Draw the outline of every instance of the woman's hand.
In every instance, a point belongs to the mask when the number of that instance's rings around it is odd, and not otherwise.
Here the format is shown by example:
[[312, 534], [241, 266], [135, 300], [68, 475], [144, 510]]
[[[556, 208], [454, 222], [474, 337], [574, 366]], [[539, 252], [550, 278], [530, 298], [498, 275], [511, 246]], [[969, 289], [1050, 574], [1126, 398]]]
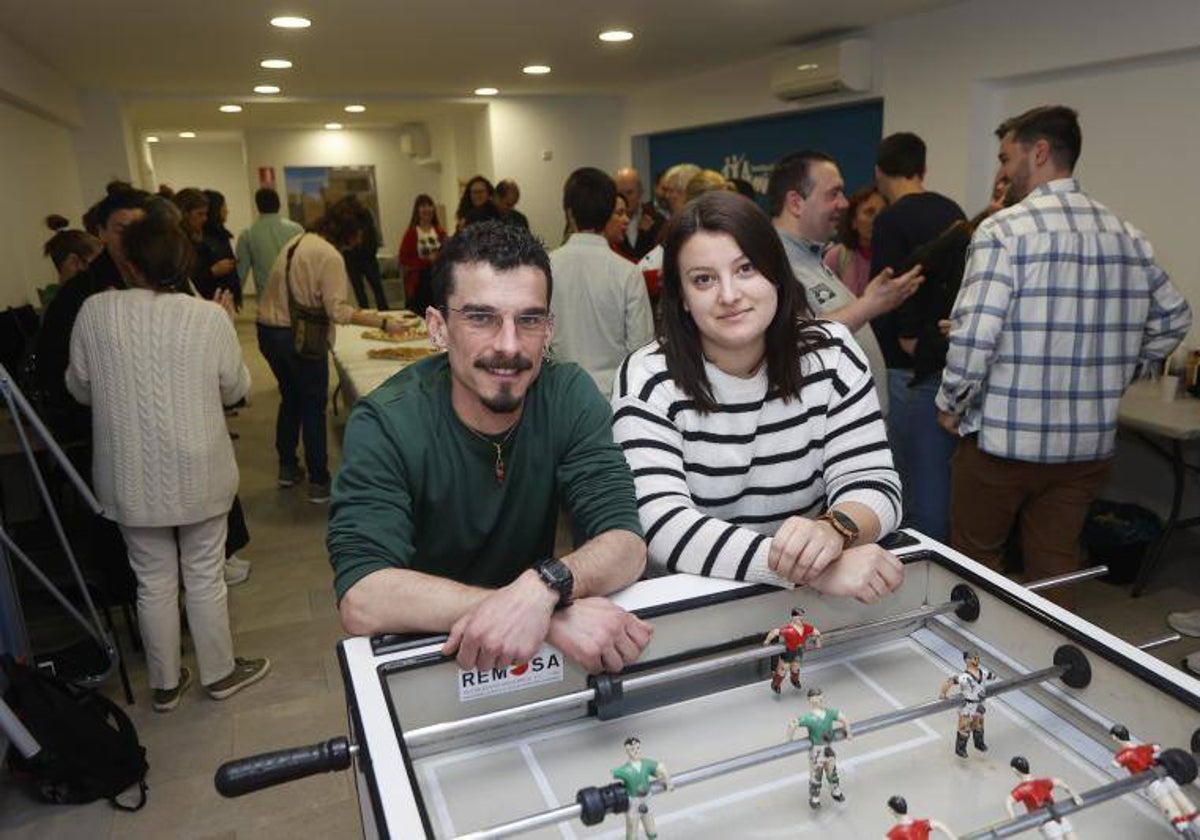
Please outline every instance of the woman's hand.
[[822, 574], [813, 578], [808, 584], [815, 590], [824, 594], [837, 597], [852, 597], [864, 603], [874, 603], [897, 589], [903, 581], [903, 566], [897, 557], [874, 543], [847, 549], [836, 562], [828, 565]]
[[236, 309], [233, 292], [228, 289], [219, 289], [212, 300], [224, 309], [232, 321], [234, 318]]
[[776, 574], [797, 584], [809, 583], [842, 554], [845, 543], [844, 537], [827, 522], [817, 521], [796, 516], [786, 519], [774, 535], [768, 555], [768, 566]]
[[236, 261], [231, 258], [224, 258], [216, 262], [212, 265], [211, 272], [214, 277], [224, 277], [233, 272], [236, 268]]

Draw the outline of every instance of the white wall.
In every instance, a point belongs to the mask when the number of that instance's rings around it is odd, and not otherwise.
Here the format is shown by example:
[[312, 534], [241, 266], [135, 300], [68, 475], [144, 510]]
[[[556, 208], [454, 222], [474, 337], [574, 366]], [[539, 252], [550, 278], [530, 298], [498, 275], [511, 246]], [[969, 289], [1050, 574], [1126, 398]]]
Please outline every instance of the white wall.
[[75, 88], [56, 71], [29, 52], [4, 32], [0, 30], [0, 97], [40, 115], [69, 126], [78, 126], [83, 120]]
[[440, 175], [436, 171], [418, 166], [401, 151], [398, 131], [382, 130], [333, 130], [249, 131], [246, 135], [246, 155], [251, 189], [257, 188], [257, 167], [270, 166], [276, 169], [277, 189], [286, 202], [285, 166], [374, 166], [379, 202], [381, 231], [384, 246], [390, 250], [398, 250], [400, 239], [408, 223], [413, 199], [417, 193], [430, 193], [439, 201]]
[[0, 100], [0, 181], [4, 186], [0, 195], [0, 309], [36, 301], [36, 289], [55, 279], [53, 264], [42, 253], [42, 248], [52, 234], [43, 221], [48, 214], [57, 213], [68, 217], [74, 227], [80, 227], [85, 205], [81, 193], [70, 132], [67, 128]]
[[161, 184], [166, 184], [176, 191], [188, 187], [217, 190], [225, 196], [228, 209], [227, 227], [235, 236], [254, 221], [252, 195], [248, 187], [245, 151], [242, 138], [238, 136], [215, 140], [166, 140], [149, 146], [155, 179]]
[[[562, 185], [574, 168], [593, 166], [612, 173], [618, 165], [622, 102], [616, 97], [499, 98], [488, 105], [488, 118], [492, 157], [491, 173], [496, 179], [515, 178], [521, 189], [520, 209], [529, 219], [532, 230], [552, 249], [561, 243], [564, 220], [562, 208]], [[543, 152], [550, 152], [551, 160], [543, 160]]]
[[120, 180], [132, 183], [140, 179], [140, 170], [136, 159], [131, 128], [124, 114], [123, 102], [118, 94], [110, 91], [84, 90], [79, 93], [79, 102], [83, 123], [71, 133], [78, 167], [78, 176], [85, 201], [94, 202], [103, 197], [105, 185], [112, 180]]

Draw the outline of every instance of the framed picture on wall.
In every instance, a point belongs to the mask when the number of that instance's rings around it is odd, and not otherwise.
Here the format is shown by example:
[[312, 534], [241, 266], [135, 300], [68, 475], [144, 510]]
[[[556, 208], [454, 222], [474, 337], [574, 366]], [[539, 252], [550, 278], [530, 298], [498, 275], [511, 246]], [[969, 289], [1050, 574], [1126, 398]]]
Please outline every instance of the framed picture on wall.
[[370, 210], [378, 230], [379, 224], [379, 209], [374, 166], [344, 166], [338, 167], [316, 166], [285, 166], [284, 173], [289, 217], [307, 229], [323, 214], [328, 206], [349, 195], [353, 195]]

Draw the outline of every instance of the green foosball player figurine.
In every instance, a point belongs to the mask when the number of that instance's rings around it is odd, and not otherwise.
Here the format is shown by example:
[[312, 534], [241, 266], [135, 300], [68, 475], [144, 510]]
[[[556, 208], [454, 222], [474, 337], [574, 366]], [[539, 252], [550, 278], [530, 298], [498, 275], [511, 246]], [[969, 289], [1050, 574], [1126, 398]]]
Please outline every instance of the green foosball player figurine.
[[625, 814], [626, 824], [626, 840], [633, 840], [637, 837], [639, 822], [649, 840], [658, 837], [650, 803], [652, 781], [662, 781], [668, 792], [674, 788], [665, 764], [650, 758], [643, 758], [641, 740], [632, 736], [623, 741], [628, 762], [612, 770], [612, 776], [624, 785], [630, 804]]
[[849, 740], [852, 735], [850, 723], [839, 710], [824, 707], [824, 698], [822, 689], [813, 687], [808, 692], [808, 700], [812, 707], [810, 711], [789, 721], [787, 729], [787, 741], [793, 741], [798, 728], [806, 729], [811, 743], [809, 757], [810, 768], [809, 785], [809, 805], [814, 809], [820, 806], [820, 795], [824, 777], [829, 779], [831, 798], [840, 803], [846, 799], [841, 789], [836, 763], [836, 754], [832, 746], [835, 729], [840, 725]]

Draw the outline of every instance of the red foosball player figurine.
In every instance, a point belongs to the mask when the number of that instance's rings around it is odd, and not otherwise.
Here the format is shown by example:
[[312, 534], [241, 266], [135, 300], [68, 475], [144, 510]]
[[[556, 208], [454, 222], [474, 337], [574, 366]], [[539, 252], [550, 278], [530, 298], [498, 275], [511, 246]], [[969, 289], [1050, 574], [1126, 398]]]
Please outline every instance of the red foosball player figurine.
[[[1152, 782], [1147, 789], [1148, 794], [1180, 835], [1193, 836], [1200, 832], [1200, 819], [1196, 808], [1186, 796], [1172, 777], [1166, 776]], [[1125, 768], [1132, 776], [1146, 771], [1156, 764], [1161, 750], [1157, 745], [1149, 744], [1136, 745], [1131, 739], [1127, 727], [1115, 724], [1110, 730], [1110, 734], [1120, 747], [1112, 764]]]
[[896, 823], [885, 835], [885, 840], [929, 840], [933, 831], [940, 831], [952, 840], [958, 839], [946, 825], [935, 819], [915, 819], [908, 816], [908, 807], [905, 798], [899, 795], [888, 798], [887, 806]]
[[792, 610], [790, 622], [782, 627], [770, 630], [764, 638], [763, 645], [770, 645], [778, 639], [785, 645], [785, 651], [781, 654], [771, 681], [771, 688], [776, 694], [780, 693], [785, 672], [790, 666], [790, 682], [796, 689], [800, 689], [799, 668], [802, 661], [807, 640], [813, 637], [815, 646], [819, 647], [821, 633], [812, 625], [803, 620], [804, 610], [798, 607]]
[[966, 664], [963, 672], [945, 681], [940, 688], [939, 697], [945, 699], [953, 686], [959, 686], [963, 706], [959, 710], [955, 752], [961, 758], [968, 758], [967, 749], [968, 738], [972, 737], [976, 750], [986, 753], [987, 747], [984, 738], [984, 717], [986, 709], [983, 701], [986, 695], [985, 682], [995, 679], [995, 674], [980, 665], [980, 658], [978, 652], [971, 650], [962, 652]]
[[[1035, 778], [1031, 775], [1028, 760], [1021, 756], [1016, 756], [1010, 761], [1010, 766], [1022, 781], [1011, 792], [1005, 803], [1010, 817], [1016, 818], [1015, 806], [1019, 803], [1025, 805], [1028, 813], [1054, 804], [1053, 791], [1056, 787], [1064, 790], [1079, 805], [1083, 804], [1081, 797], [1063, 780], [1051, 777]], [[1067, 840], [1078, 840], [1072, 826], [1067, 818], [1053, 816], [1039, 827], [1043, 837]]]

